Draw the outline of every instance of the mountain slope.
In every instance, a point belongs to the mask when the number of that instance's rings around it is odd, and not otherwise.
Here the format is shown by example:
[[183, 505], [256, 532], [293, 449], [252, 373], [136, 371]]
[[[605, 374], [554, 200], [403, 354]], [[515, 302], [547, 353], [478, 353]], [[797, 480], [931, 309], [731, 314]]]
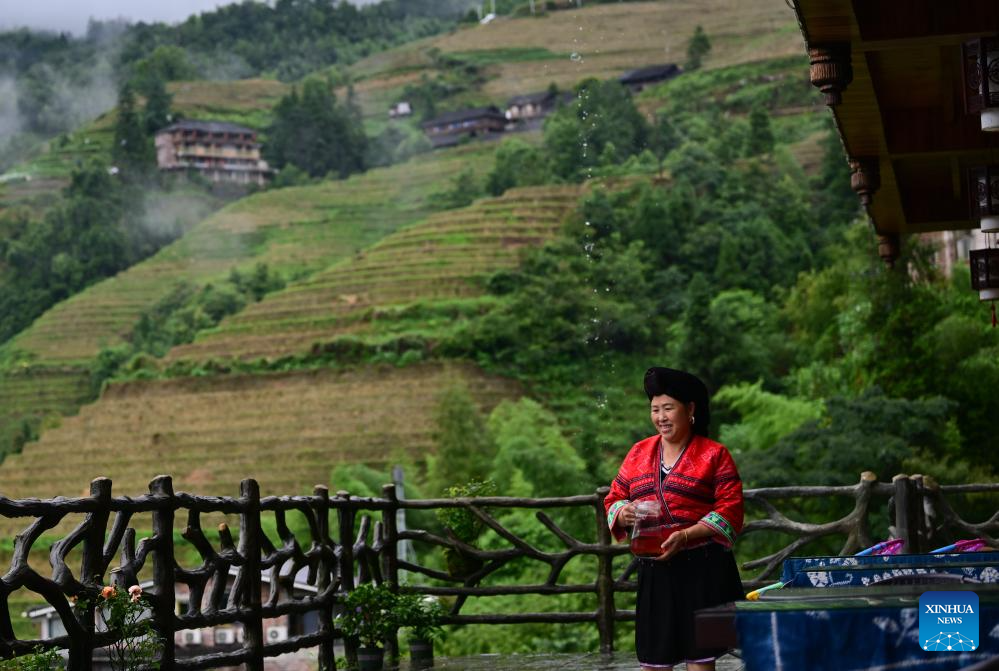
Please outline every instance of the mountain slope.
[[508, 192], [502, 197], [483, 200], [468, 208], [436, 214], [421, 223], [392, 234], [369, 249], [270, 296], [198, 337], [193, 344], [177, 347], [168, 354], [168, 360], [237, 357], [241, 358], [276, 357], [307, 352], [315, 345], [347, 333], [358, 336], [377, 335], [377, 321], [416, 302], [429, 311], [435, 304], [482, 295], [485, 281], [492, 272], [516, 264], [520, 248], [541, 243], [554, 235], [565, 216], [574, 208], [579, 191], [576, 186], [524, 188]]

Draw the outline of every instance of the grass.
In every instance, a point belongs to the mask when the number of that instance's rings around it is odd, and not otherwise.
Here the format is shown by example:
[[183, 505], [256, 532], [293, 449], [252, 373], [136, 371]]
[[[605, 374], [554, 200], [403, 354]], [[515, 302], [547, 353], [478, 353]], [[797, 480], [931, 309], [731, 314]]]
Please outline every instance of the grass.
[[471, 64], [483, 66], [512, 63], [532, 62], [571, 57], [569, 53], [561, 54], [555, 53], [544, 47], [505, 47], [493, 49], [481, 49], [469, 51], [459, 51], [449, 52], [448, 56]]
[[684, 111], [696, 111], [712, 105], [728, 112], [746, 113], [758, 104], [774, 110], [789, 108], [815, 108], [821, 101], [821, 94], [809, 83], [807, 58], [797, 55], [736, 64], [724, 67], [686, 72], [681, 76], [643, 91], [638, 98], [639, 105], [654, 102], [665, 104], [667, 110]]
[[274, 80], [256, 79], [233, 81], [196, 81], [171, 83], [167, 89], [173, 96], [172, 107], [178, 115], [191, 119], [218, 120], [241, 124], [259, 131], [265, 130], [272, 120], [272, 110], [279, 100], [291, 90], [290, 85]]

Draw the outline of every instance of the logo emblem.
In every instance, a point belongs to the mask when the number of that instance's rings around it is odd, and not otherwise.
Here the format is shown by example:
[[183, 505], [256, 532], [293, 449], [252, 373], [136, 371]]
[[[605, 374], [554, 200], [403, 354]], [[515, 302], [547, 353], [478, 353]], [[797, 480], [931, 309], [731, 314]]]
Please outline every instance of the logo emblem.
[[924, 651], [960, 652], [976, 650], [979, 646], [979, 598], [976, 593], [969, 591], [927, 591], [920, 596], [919, 607], [919, 631], [920, 645]]

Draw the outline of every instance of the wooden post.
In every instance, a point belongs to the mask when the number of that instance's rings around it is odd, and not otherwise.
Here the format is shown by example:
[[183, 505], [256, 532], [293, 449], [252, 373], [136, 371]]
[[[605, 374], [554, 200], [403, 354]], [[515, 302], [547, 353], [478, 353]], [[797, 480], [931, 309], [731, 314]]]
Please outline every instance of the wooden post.
[[598, 556], [598, 569], [596, 581], [597, 595], [597, 623], [600, 640], [600, 651], [604, 654], [609, 654], [613, 652], [615, 614], [616, 610], [614, 596], [613, 565], [613, 555], [609, 552], [614, 540], [607, 525], [603, 501], [611, 489], [605, 486], [596, 490], [597, 499], [594, 505], [598, 540], [601, 547], [604, 551]]
[[[90, 494], [97, 504], [96, 510], [87, 516], [87, 526], [83, 541], [80, 581], [86, 585], [99, 588], [103, 583], [103, 544], [110, 508], [112, 481], [107, 478], [98, 478], [91, 481]], [[79, 620], [84, 632], [84, 636], [73, 642], [68, 666], [71, 671], [78, 669], [90, 669], [92, 665], [95, 625], [95, 611], [92, 606], [80, 612]]]
[[[393, 592], [398, 592], [398, 540], [396, 519], [398, 504], [395, 483], [383, 485], [383, 497], [391, 503], [383, 512], [382, 518], [385, 537], [382, 549], [382, 572], [383, 578]], [[399, 658], [398, 632], [394, 628], [388, 636], [386, 642], [386, 651], [390, 660], [396, 663]]]
[[167, 501], [160, 501], [152, 515], [152, 529], [156, 544], [153, 559], [153, 578], [156, 591], [156, 595], [152, 602], [152, 616], [155, 628], [162, 640], [163, 646], [159, 668], [162, 671], [173, 671], [175, 663], [174, 617], [175, 613], [175, 561], [173, 539], [174, 511], [174, 494], [171, 475], [160, 475], [153, 479], [149, 486], [150, 494], [159, 497], [167, 497]]
[[931, 548], [929, 534], [926, 524], [925, 503], [926, 499], [924, 489], [924, 476], [921, 474], [913, 474], [910, 478], [913, 484], [913, 491], [914, 495], [912, 505], [913, 510], [912, 527], [912, 535], [916, 542], [916, 546], [919, 552], [924, 552]]
[[920, 552], [920, 546], [918, 536], [918, 520], [916, 506], [921, 505], [916, 489], [916, 483], [904, 474], [899, 474], [893, 477], [895, 513], [895, 526], [898, 537], [904, 541], [902, 553], [911, 554]]
[[[331, 593], [320, 610], [319, 615], [319, 632], [323, 637], [319, 645], [318, 657], [319, 671], [336, 671], [334, 648], [333, 605], [335, 596]], [[314, 494], [319, 500], [315, 511], [317, 522], [318, 542], [321, 547], [328, 548], [329, 530], [329, 492], [327, 487], [322, 485], [315, 485]], [[317, 581], [317, 590], [321, 593], [327, 589], [331, 583], [331, 576], [337, 569], [323, 553], [319, 563], [319, 573]]]
[[[341, 591], [348, 593], [354, 589], [354, 561], [353, 552], [355, 515], [353, 507], [350, 503], [350, 493], [341, 489], [336, 496], [344, 501], [338, 508], [339, 540], [341, 549], [340, 564]], [[344, 642], [345, 654], [348, 668], [357, 668], [358, 664], [357, 653], [357, 643], [354, 637], [345, 637]]]
[[242, 569], [245, 576], [245, 608], [247, 613], [243, 621], [246, 650], [250, 653], [245, 665], [248, 671], [264, 671], [264, 647], [261, 604], [261, 562], [260, 493], [258, 483], [253, 479], [245, 479], [240, 484], [240, 493], [246, 508], [240, 517], [239, 552], [244, 561]]

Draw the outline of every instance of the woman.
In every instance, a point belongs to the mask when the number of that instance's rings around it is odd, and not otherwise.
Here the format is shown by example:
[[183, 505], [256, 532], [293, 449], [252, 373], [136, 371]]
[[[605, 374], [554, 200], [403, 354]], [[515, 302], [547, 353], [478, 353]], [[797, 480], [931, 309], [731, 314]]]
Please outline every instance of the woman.
[[672, 533], [662, 543], [659, 557], [639, 559], [636, 619], [636, 649], [642, 669], [671, 669], [675, 664], [686, 662], [688, 671], [713, 671], [716, 658], [726, 651], [696, 648], [693, 615], [696, 610], [743, 598], [742, 584], [730, 547], [743, 525], [742, 484], [730, 453], [724, 446], [705, 437], [709, 421], [708, 392], [702, 381], [690, 373], [658, 367], [647, 370], [644, 382], [656, 435], [636, 443], [627, 455], [605, 501], [608, 525], [617, 540], [625, 539], [636, 518], [637, 501], [658, 501], [666, 524]]

